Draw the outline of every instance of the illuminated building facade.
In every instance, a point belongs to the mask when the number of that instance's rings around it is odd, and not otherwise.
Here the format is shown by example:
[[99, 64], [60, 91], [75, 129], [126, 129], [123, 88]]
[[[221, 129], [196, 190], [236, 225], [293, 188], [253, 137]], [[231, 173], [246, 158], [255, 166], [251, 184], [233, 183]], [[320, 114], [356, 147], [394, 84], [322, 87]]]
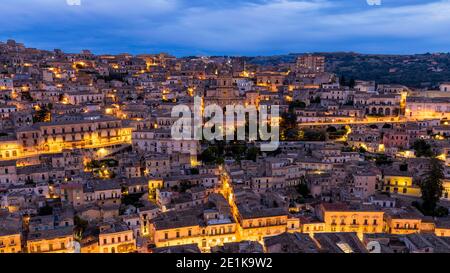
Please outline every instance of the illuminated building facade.
[[405, 209], [399, 208], [393, 208], [391, 209], [387, 209], [385, 215], [386, 228], [386, 232], [393, 234], [404, 234], [419, 233], [421, 230], [422, 222], [422, 218], [419, 212], [412, 208]]
[[323, 220], [325, 224], [325, 230], [328, 232], [355, 232], [359, 234], [370, 233], [379, 233], [383, 232], [384, 224], [383, 218], [384, 212], [373, 207], [366, 206], [350, 207], [346, 204], [340, 203], [323, 203], [319, 205], [318, 213], [319, 219]]
[[37, 231], [31, 232], [28, 236], [27, 243], [27, 247], [28, 253], [74, 253], [74, 243], [73, 232], [72, 227], [64, 227], [66, 228], [47, 230]]
[[21, 240], [21, 235], [19, 232], [10, 230], [9, 229], [5, 229], [2, 227], [0, 231], [0, 253], [19, 253], [22, 251]]
[[90, 120], [75, 120], [56, 122], [36, 123], [31, 127], [18, 129], [16, 135], [17, 140], [11, 140], [0, 143], [0, 160], [8, 160], [32, 156], [49, 153], [59, 153], [66, 149], [99, 149], [104, 148], [126, 144], [131, 144], [131, 135], [132, 129], [123, 126], [121, 121], [113, 118], [104, 118]]
[[308, 55], [310, 54], [307, 55], [298, 57], [296, 65], [297, 71], [302, 74], [310, 74], [314, 77], [317, 73], [321, 73], [325, 72], [325, 57], [323, 56]]
[[125, 223], [119, 222], [121, 223], [114, 223], [110, 225], [109, 224], [100, 227], [99, 242], [98, 241], [100, 253], [128, 253], [136, 251], [136, 240], [133, 233], [133, 230], [129, 229]]
[[242, 209], [238, 215], [239, 223], [239, 238], [247, 240], [259, 241], [263, 240], [264, 237], [269, 236], [277, 235], [287, 231], [288, 215], [284, 212], [275, 209], [275, 211], [267, 212], [262, 215], [258, 215], [259, 212], [254, 212], [254, 214], [247, 214], [242, 212]]
[[431, 98], [423, 97], [408, 97], [406, 103], [406, 109], [405, 116], [410, 118], [421, 119], [446, 118], [450, 118], [450, 106], [448, 102], [449, 98], [445, 97], [442, 98], [438, 97]]
[[420, 188], [413, 184], [413, 179], [412, 175], [398, 171], [391, 171], [384, 174], [384, 182], [383, 186], [385, 191], [398, 194], [415, 196], [420, 197]]
[[207, 208], [197, 207], [189, 210], [168, 212], [163, 214], [154, 220], [151, 226], [151, 234], [157, 247], [175, 246], [185, 244], [196, 244], [204, 251], [208, 251], [211, 247], [224, 245], [223, 244], [237, 241], [237, 230], [238, 226], [231, 215], [230, 210], [226, 201], [222, 196], [214, 194], [208, 199], [216, 205]]

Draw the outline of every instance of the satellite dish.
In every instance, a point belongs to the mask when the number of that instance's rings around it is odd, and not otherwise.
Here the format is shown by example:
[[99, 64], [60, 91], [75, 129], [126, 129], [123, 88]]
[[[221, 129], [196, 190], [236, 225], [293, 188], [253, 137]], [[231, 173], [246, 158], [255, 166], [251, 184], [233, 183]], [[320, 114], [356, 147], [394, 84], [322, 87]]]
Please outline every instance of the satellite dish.
[[370, 241], [367, 245], [366, 247], [370, 254], [371, 253], [381, 253], [381, 246], [379, 242], [377, 241]]

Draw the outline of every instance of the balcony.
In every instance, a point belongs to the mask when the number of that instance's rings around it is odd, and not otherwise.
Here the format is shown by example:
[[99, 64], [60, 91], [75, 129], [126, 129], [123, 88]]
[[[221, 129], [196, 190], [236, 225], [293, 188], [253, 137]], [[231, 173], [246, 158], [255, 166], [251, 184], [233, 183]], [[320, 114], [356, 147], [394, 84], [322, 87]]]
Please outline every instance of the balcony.
[[396, 230], [411, 231], [417, 231], [420, 229], [417, 227], [395, 227], [392, 229]]

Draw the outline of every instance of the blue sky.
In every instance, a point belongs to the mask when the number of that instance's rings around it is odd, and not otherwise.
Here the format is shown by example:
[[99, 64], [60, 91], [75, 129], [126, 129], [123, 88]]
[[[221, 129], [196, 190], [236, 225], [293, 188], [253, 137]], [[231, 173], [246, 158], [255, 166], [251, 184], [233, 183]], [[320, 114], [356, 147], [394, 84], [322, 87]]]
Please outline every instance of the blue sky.
[[46, 49], [60, 48], [67, 52], [78, 52], [82, 49], [90, 49], [96, 53], [145, 53], [168, 52], [178, 56], [195, 55], [268, 55], [305, 52], [355, 51], [365, 53], [401, 53], [450, 52], [450, 0], [381, 0], [381, 6], [369, 6], [366, 0], [149, 0], [81, 0], [81, 6], [68, 6], [65, 0], [1, 0], [0, 41], [15, 39], [29, 46]]

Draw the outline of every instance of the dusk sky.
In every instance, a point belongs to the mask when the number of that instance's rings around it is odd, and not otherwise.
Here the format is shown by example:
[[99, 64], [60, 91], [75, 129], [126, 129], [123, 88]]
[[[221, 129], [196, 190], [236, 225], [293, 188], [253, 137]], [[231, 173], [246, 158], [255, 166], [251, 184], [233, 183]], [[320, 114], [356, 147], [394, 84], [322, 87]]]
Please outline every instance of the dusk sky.
[[366, 0], [129, 0], [81, 0], [81, 6], [69, 6], [65, 0], [1, 0], [0, 41], [14, 39], [31, 47], [46, 49], [60, 48], [67, 52], [78, 52], [82, 49], [90, 49], [95, 53], [148, 53], [167, 52], [178, 56], [193, 55], [267, 55], [308, 52], [355, 51], [365, 53], [401, 53], [450, 52], [450, 0], [381, 0], [381, 6], [369, 6]]

